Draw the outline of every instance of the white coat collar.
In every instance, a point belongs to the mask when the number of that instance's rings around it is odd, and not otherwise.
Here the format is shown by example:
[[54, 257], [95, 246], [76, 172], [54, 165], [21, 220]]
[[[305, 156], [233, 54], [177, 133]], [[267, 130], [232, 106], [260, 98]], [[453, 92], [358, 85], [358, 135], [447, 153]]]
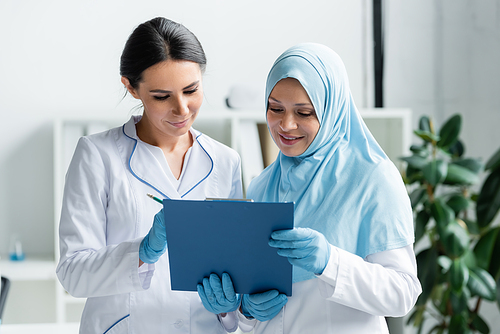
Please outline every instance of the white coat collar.
[[189, 162], [185, 168], [183, 180], [178, 192], [173, 186], [165, 175], [163, 169], [160, 164], [150, 151], [138, 137], [136, 131], [136, 123], [140, 120], [142, 116], [132, 116], [130, 120], [123, 125], [123, 132], [125, 136], [134, 141], [134, 147], [128, 159], [128, 167], [134, 177], [152, 188], [167, 198], [176, 199], [182, 198], [188, 194], [201, 184], [212, 172], [213, 168], [213, 162], [209, 148], [202, 146], [198, 139], [201, 133], [191, 128], [191, 133], [195, 139], [193, 143], [192, 150]]

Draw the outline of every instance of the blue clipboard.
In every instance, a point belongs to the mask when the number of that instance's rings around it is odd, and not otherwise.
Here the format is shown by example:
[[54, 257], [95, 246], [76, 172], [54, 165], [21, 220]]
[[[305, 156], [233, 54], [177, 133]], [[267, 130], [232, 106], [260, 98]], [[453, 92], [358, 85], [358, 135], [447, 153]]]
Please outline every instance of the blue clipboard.
[[215, 272], [220, 277], [226, 271], [231, 277], [236, 293], [245, 294], [258, 293], [275, 289], [288, 296], [292, 296], [292, 266], [287, 259], [278, 255], [276, 249], [269, 246], [268, 242], [273, 231], [293, 228], [294, 203], [275, 203], [220, 200], [163, 200], [166, 228], [168, 255], [170, 264], [171, 290], [197, 291], [197, 285], [204, 278]]

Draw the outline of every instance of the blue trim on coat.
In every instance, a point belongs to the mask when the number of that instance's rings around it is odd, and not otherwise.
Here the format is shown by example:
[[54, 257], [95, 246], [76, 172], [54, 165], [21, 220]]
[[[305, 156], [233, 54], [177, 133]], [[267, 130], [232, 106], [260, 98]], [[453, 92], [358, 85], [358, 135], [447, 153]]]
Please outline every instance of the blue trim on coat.
[[106, 330], [103, 334], [105, 334], [110, 331], [113, 327], [117, 325], [117, 324], [125, 319], [131, 315], [129, 314], [128, 314], [117, 321]]
[[[131, 160], [134, 153], [136, 149], [138, 143], [137, 139], [133, 138], [126, 134], [125, 129], [125, 123], [122, 127], [122, 131], [124, 135], [128, 138], [132, 139], [135, 143], [131, 153], [128, 161], [128, 165], [129, 169], [133, 176], [143, 183], [151, 187], [159, 193], [165, 198], [170, 199], [170, 198], [154, 186], [139, 177], [132, 169], [131, 164]], [[180, 196], [183, 198], [188, 194], [202, 182], [207, 179], [213, 170], [214, 164], [213, 160], [210, 155], [197, 139], [203, 134], [200, 133], [195, 139], [203, 150], [207, 155], [211, 162], [211, 166], [210, 170], [207, 175], [203, 178], [184, 194]]]

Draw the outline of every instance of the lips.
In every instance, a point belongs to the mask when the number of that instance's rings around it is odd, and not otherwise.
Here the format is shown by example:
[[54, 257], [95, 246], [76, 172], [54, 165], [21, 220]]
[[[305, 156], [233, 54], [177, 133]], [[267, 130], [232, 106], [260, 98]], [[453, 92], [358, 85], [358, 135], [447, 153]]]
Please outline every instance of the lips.
[[183, 128], [188, 123], [189, 119], [186, 119], [186, 120], [179, 122], [167, 122], [171, 125], [177, 128]]
[[281, 142], [285, 145], [293, 145], [300, 141], [303, 137], [304, 138], [303, 136], [295, 137], [297, 136], [286, 135], [279, 133], [280, 139]]

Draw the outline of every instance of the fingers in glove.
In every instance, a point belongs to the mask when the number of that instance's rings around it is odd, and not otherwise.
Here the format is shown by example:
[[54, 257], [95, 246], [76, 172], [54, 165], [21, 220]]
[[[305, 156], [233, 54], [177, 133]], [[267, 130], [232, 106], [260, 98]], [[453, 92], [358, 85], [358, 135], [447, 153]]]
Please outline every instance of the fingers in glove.
[[217, 301], [220, 305], [224, 305], [227, 304], [227, 300], [223, 289], [222, 283], [218, 275], [213, 273], [210, 275], [209, 282], [210, 286]]
[[271, 247], [283, 249], [299, 249], [304, 248], [311, 244], [312, 239], [292, 240], [288, 240], [284, 241], [282, 240], [278, 240], [271, 239], [268, 243]]
[[281, 305], [287, 299], [286, 295], [282, 294], [280, 294], [270, 300], [257, 304], [253, 304], [254, 309], [256, 310], [263, 311], [270, 310], [277, 306]]
[[198, 294], [203, 304], [208, 310], [213, 311], [213, 307], [209, 301], [207, 297], [204, 289], [202, 284], [198, 284], [197, 287]]
[[217, 305], [217, 298], [215, 294], [211, 284], [209, 278], [205, 277], [203, 280], [203, 286], [205, 294], [209, 302], [213, 305]]
[[286, 230], [281, 230], [275, 231], [271, 234], [271, 238], [275, 240], [290, 241], [295, 241], [300, 240], [307, 239], [311, 238], [311, 234], [313, 233], [313, 230], [308, 228], [292, 228], [294, 229]]
[[163, 209], [161, 209], [154, 217], [154, 224], [156, 224], [160, 226], [161, 227], [165, 228], [164, 213]]
[[222, 276], [222, 285], [225, 296], [229, 302], [235, 302], [237, 298], [232, 281], [229, 274], [227, 273], [223, 273]]
[[248, 302], [254, 305], [258, 305], [269, 301], [275, 298], [279, 295], [279, 291], [275, 290], [270, 290], [265, 292], [256, 294], [247, 295], [247, 298]]
[[286, 303], [287, 303], [288, 299], [283, 293], [274, 298], [270, 301], [260, 304], [256, 307], [252, 309], [252, 314], [257, 320], [262, 321], [266, 321], [271, 319], [275, 317], [281, 310]]

